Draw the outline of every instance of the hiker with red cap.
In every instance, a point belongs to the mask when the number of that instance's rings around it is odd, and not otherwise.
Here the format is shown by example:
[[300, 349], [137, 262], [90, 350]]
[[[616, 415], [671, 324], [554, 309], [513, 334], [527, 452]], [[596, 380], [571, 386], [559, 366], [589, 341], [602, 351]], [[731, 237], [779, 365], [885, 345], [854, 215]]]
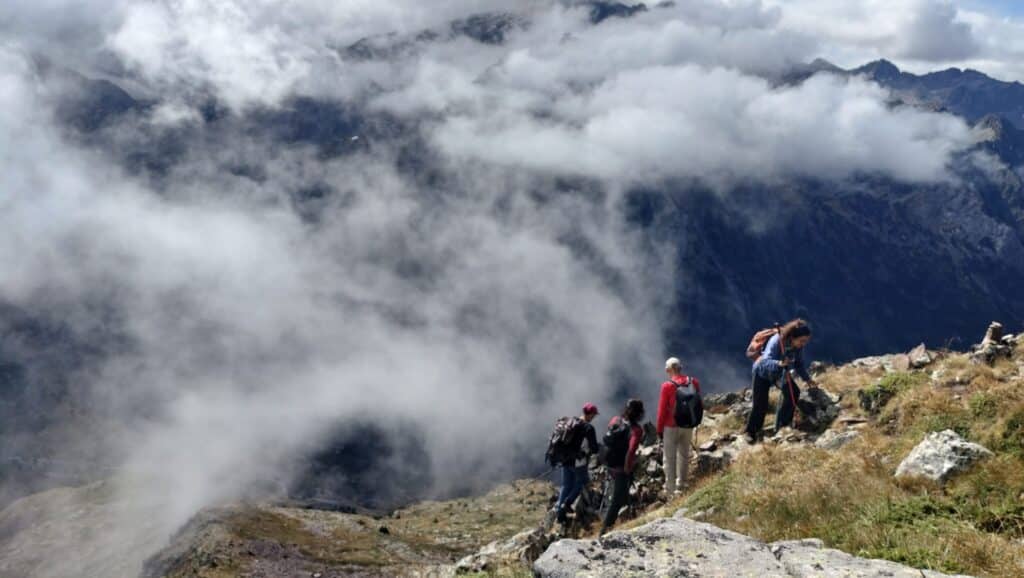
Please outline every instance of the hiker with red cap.
[[597, 406], [592, 403], [586, 403], [583, 407], [581, 417], [572, 418], [567, 426], [566, 445], [559, 458], [562, 471], [562, 484], [558, 500], [555, 507], [556, 519], [563, 524], [567, 522], [569, 510], [589, 481], [589, 464], [591, 456], [596, 455], [599, 448], [595, 429], [591, 423], [599, 413]]
[[638, 460], [637, 455], [644, 436], [641, 424], [645, 414], [645, 409], [642, 401], [637, 399], [629, 399], [621, 415], [613, 418], [609, 424], [609, 428], [604, 437], [604, 459], [610, 479], [605, 495], [605, 513], [600, 533], [602, 537], [617, 521], [620, 510], [628, 504], [633, 479]]
[[682, 362], [677, 358], [673, 357], [666, 360], [665, 369], [669, 379], [661, 385], [657, 419], [657, 432], [663, 443], [663, 463], [665, 479], [665, 490], [669, 497], [686, 485], [694, 431], [699, 422], [692, 415], [689, 404], [700, 404], [700, 381], [683, 373]]

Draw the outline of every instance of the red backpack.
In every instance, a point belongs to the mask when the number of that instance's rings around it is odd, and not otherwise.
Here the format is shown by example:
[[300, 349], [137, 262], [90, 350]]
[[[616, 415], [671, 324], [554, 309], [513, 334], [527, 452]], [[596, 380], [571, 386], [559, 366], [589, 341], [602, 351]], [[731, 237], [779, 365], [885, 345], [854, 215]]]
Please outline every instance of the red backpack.
[[760, 357], [767, 343], [773, 336], [780, 331], [777, 327], [760, 330], [753, 336], [747, 348], [746, 353], [747, 358], [753, 361], [757, 361]]

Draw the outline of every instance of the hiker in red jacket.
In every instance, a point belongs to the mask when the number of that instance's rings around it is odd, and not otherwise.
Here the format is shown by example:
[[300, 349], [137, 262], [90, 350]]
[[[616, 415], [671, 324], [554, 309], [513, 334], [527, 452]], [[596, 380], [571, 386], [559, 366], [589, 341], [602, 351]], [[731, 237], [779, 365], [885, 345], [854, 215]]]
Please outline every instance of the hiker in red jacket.
[[642, 400], [631, 399], [627, 403], [621, 416], [613, 417], [609, 425], [609, 429], [604, 438], [606, 449], [606, 461], [612, 482], [609, 486], [609, 496], [607, 496], [607, 508], [600, 533], [602, 535], [615, 524], [620, 511], [627, 503], [637, 461], [637, 453], [644, 437], [640, 424], [646, 414]]
[[691, 388], [700, 395], [700, 381], [684, 374], [682, 364], [678, 358], [667, 359], [665, 369], [669, 379], [663, 383], [661, 387], [657, 418], [657, 432], [663, 443], [663, 463], [665, 479], [665, 490], [669, 497], [686, 485], [688, 475], [691, 445], [692, 445], [694, 428], [679, 427], [675, 420], [675, 411], [677, 392], [680, 388]]

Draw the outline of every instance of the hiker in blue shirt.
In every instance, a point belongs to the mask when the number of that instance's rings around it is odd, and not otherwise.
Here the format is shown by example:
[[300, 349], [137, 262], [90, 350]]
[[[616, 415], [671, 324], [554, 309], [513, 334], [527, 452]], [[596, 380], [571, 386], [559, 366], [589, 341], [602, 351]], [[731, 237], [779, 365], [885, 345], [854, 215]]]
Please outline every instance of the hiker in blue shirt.
[[810, 387], [814, 388], [818, 385], [809, 374], [803, 356], [803, 350], [811, 340], [812, 331], [809, 325], [803, 319], [796, 319], [783, 326], [768, 340], [752, 368], [753, 380], [752, 384], [753, 400], [753, 407], [746, 426], [746, 438], [749, 443], [756, 443], [761, 436], [768, 405], [770, 388], [777, 383], [783, 393], [776, 416], [775, 432], [792, 424], [797, 401], [800, 395], [800, 388], [796, 385], [794, 375], [799, 377]]

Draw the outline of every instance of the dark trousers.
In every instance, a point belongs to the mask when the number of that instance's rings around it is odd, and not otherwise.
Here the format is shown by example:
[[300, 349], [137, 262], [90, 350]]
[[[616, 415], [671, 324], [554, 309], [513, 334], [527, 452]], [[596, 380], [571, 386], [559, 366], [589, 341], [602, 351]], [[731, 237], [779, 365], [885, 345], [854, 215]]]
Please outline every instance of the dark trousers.
[[559, 512], [563, 511], [577, 499], [583, 488], [589, 481], [589, 474], [587, 465], [577, 467], [573, 465], [566, 464], [562, 466], [562, 483], [560, 492], [556, 507]]
[[753, 400], [752, 410], [748, 418], [746, 429], [746, 433], [755, 438], [760, 437], [764, 424], [765, 417], [767, 413], [769, 402], [769, 393], [773, 383], [754, 374], [752, 382], [752, 388]]
[[607, 508], [602, 526], [602, 533], [613, 526], [617, 520], [621, 508], [627, 504], [629, 496], [629, 491], [632, 481], [633, 475], [624, 472], [619, 471], [615, 472], [610, 472], [611, 480], [606, 500]]
[[[784, 376], [780, 385], [782, 392], [782, 398], [776, 416], [776, 420], [775, 431], [778, 432], [781, 428], [789, 426], [792, 424], [795, 413], [795, 409], [796, 401], [799, 400], [801, 392], [795, 382], [788, 382]], [[790, 394], [792, 386], [792, 397]]]

